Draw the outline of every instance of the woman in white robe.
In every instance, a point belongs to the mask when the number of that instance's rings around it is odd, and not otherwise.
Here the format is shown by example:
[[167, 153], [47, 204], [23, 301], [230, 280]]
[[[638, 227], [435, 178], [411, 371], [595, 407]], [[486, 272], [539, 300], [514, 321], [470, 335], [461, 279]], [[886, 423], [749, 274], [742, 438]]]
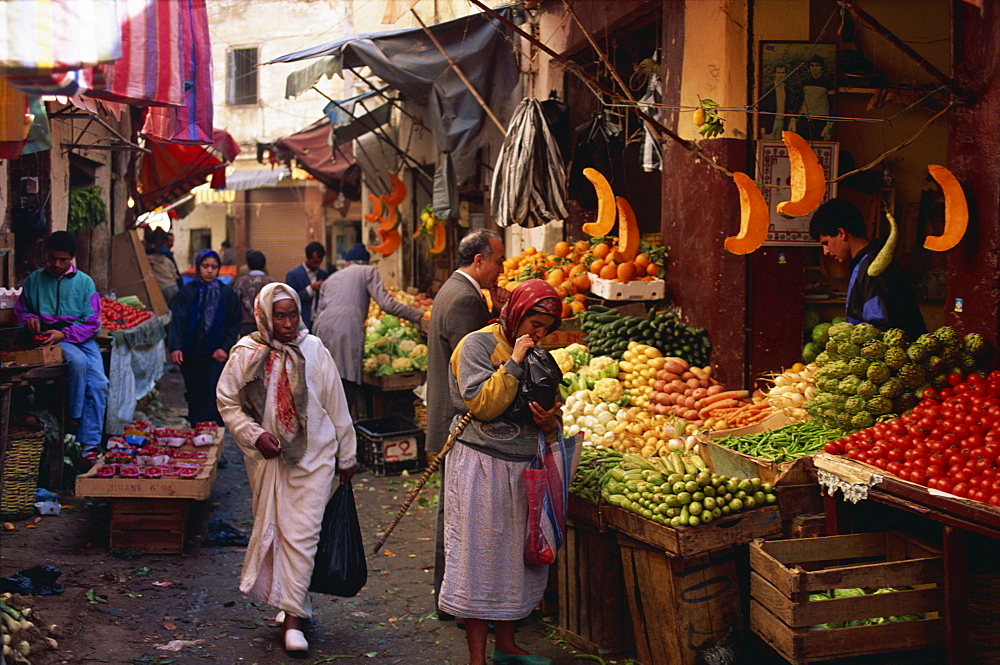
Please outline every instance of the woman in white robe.
[[232, 350], [217, 387], [218, 409], [232, 437], [243, 452], [251, 490], [254, 524], [242, 571], [240, 591], [283, 611], [279, 613], [286, 651], [305, 652], [309, 646], [301, 630], [301, 620], [313, 614], [308, 590], [325, 506], [335, 490], [334, 478], [339, 472], [342, 483], [350, 480], [356, 469], [356, 438], [337, 368], [322, 342], [306, 330], [299, 317], [300, 305], [296, 292], [283, 283], [270, 283], [261, 290], [254, 305], [258, 331], [239, 340]]

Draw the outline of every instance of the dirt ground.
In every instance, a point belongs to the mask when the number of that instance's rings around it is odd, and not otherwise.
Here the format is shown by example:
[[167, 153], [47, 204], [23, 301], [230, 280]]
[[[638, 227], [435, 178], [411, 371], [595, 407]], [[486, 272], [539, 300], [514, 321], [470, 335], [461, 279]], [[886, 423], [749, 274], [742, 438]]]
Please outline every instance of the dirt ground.
[[[31, 655], [34, 665], [104, 663], [116, 665], [164, 665], [174, 663], [276, 664], [293, 662], [281, 647], [274, 609], [247, 598], [237, 588], [245, 550], [240, 547], [200, 547], [210, 518], [218, 518], [248, 535], [251, 531], [250, 494], [241, 457], [229, 439], [209, 501], [193, 503], [189, 518], [188, 543], [184, 555], [145, 555], [132, 550], [108, 551], [109, 506], [105, 500], [62, 497], [62, 515], [15, 522], [16, 531], [3, 533], [0, 548], [0, 578], [42, 563], [60, 568], [63, 594], [34, 597], [35, 608], [59, 628], [59, 649]], [[315, 621], [305, 630], [312, 647], [308, 657], [297, 662], [315, 663], [414, 664], [466, 664], [465, 633], [454, 624], [435, 619], [432, 585], [434, 509], [427, 491], [392, 535], [381, 555], [369, 555], [369, 581], [357, 597], [348, 599], [314, 595]], [[390, 521], [416, 477], [378, 477], [361, 472], [354, 482], [362, 529], [368, 549]], [[519, 624], [518, 638], [523, 647], [551, 658], [558, 665], [569, 665], [581, 655], [554, 636], [555, 616], [533, 616]], [[150, 420], [161, 425], [182, 425], [183, 389], [179, 374], [167, 373], [158, 385], [163, 407], [145, 413]]]

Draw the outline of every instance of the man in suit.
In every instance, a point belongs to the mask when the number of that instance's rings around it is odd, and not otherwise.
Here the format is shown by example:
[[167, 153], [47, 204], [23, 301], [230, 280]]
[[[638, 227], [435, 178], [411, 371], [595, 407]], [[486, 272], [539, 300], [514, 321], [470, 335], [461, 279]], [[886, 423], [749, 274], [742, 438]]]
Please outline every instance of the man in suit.
[[287, 272], [285, 279], [285, 283], [297, 291], [301, 304], [301, 321], [311, 330], [312, 323], [311, 316], [311, 309], [313, 298], [318, 292], [324, 279], [329, 275], [328, 271], [320, 267], [323, 263], [326, 253], [322, 244], [314, 241], [309, 243], [305, 249], [306, 259], [301, 265]]
[[[486, 230], [477, 230], [464, 237], [459, 245], [456, 257], [457, 269], [443, 285], [434, 300], [428, 334], [427, 401], [427, 426], [426, 449], [430, 452], [439, 452], [447, 440], [453, 417], [462, 414], [455, 409], [449, 398], [450, 359], [453, 351], [464, 336], [485, 326], [493, 316], [480, 289], [489, 289], [495, 306], [499, 307], [508, 299], [509, 292], [496, 286], [496, 280], [503, 269], [504, 247], [502, 240], [496, 233]], [[439, 594], [444, 573], [443, 518], [444, 488], [442, 484], [439, 500], [437, 520], [434, 577], [435, 593]], [[438, 618], [445, 621], [454, 618], [438, 610]], [[444, 463], [439, 470], [439, 477], [444, 479]]]

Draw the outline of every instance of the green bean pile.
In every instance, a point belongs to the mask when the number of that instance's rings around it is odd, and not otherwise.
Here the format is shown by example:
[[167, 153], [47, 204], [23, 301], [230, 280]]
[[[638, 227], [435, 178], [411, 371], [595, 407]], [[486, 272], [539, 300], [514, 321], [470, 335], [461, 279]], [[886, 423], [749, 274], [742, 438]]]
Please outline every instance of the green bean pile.
[[792, 424], [774, 430], [737, 437], [729, 436], [713, 440], [718, 444], [749, 456], [770, 459], [777, 463], [782, 463], [819, 452], [827, 442], [842, 438], [842, 432], [814, 422], [805, 421]]
[[601, 498], [601, 491], [608, 478], [610, 469], [617, 467], [622, 460], [623, 453], [608, 447], [599, 445], [583, 445], [578, 468], [570, 486], [570, 492], [579, 497], [595, 503], [599, 502]]

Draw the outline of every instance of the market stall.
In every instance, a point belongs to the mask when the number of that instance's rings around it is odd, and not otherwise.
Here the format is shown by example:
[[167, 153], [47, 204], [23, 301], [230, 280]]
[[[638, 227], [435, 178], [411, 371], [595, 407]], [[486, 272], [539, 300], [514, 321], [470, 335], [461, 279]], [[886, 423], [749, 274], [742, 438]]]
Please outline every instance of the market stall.
[[122, 436], [109, 438], [108, 449], [91, 469], [76, 478], [76, 496], [109, 498], [111, 505], [110, 547], [134, 549], [145, 552], [166, 553], [183, 553], [185, 543], [189, 503], [193, 500], [202, 501], [209, 498], [222, 453], [224, 429], [212, 423], [203, 423], [192, 429], [152, 428], [146, 421], [135, 421], [125, 425]]

